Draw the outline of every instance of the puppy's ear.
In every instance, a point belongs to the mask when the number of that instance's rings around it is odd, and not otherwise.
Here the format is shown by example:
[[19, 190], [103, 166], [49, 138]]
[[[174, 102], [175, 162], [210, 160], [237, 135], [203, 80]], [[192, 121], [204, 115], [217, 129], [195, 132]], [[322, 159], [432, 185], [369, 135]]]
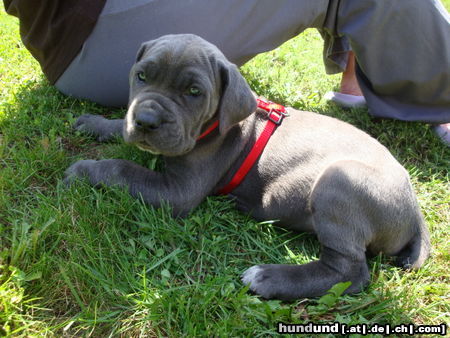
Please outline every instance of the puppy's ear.
[[222, 84], [222, 93], [219, 105], [219, 121], [220, 133], [223, 134], [227, 132], [232, 126], [243, 120], [256, 110], [256, 100], [249, 86], [240, 73], [238, 69], [234, 64], [228, 62], [220, 64], [220, 73]]
[[135, 62], [136, 62], [140, 61], [147, 48], [146, 47], [146, 43], [142, 43], [137, 53]]
[[141, 45], [137, 53], [135, 62], [136, 62], [140, 61], [148, 49], [149, 49], [155, 44], [155, 40], [153, 40], [146, 42], [141, 44]]

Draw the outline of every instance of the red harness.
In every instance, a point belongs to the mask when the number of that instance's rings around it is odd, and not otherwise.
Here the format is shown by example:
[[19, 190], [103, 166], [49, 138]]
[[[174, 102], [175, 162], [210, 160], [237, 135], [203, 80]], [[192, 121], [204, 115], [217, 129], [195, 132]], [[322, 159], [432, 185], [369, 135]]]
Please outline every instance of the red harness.
[[[267, 143], [277, 126], [280, 125], [284, 117], [288, 115], [284, 106], [268, 101], [257, 99], [257, 107], [267, 111], [267, 115], [268, 119], [263, 131], [258, 138], [247, 156], [228, 184], [219, 190], [217, 194], [224, 195], [228, 194], [232, 191], [241, 183], [263, 151]], [[219, 122], [217, 121], [197, 138], [199, 140], [205, 137], [218, 127]]]

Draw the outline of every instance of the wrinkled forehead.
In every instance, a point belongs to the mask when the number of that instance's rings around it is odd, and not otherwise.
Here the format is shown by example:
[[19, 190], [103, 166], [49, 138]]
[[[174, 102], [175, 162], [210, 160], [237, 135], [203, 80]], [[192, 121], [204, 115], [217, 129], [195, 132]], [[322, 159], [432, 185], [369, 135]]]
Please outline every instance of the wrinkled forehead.
[[154, 53], [148, 53], [137, 63], [135, 67], [140, 70], [145, 71], [146, 75], [149, 79], [154, 78], [161, 77], [162, 79], [170, 77], [177, 77], [182, 75], [189, 76], [207, 76], [212, 70], [207, 61], [200, 57], [187, 57], [184, 55], [175, 55], [172, 53], [165, 51]]
[[189, 35], [172, 35], [149, 42], [141, 58], [141, 60], [148, 64], [150, 68], [156, 65], [161, 69], [170, 68], [174, 70], [180, 70], [180, 68], [211, 68], [215, 61], [223, 57], [217, 48], [201, 38]]
[[211, 90], [220, 85], [218, 71], [218, 61], [221, 57], [221, 53], [217, 50], [215, 46], [210, 45], [203, 40], [199, 40], [175, 39], [169, 38], [155, 40], [147, 43], [139, 61], [134, 66], [134, 71], [141, 71], [145, 72], [148, 83], [154, 85], [165, 86], [173, 88], [181, 88], [193, 85], [199, 86], [205, 90]]

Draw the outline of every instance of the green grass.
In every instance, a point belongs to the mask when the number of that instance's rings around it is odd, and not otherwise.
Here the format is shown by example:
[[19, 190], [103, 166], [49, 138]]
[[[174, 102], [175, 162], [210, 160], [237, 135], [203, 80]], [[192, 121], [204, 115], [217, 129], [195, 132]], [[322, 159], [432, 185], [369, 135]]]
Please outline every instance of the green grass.
[[372, 283], [363, 293], [339, 297], [336, 303], [325, 306], [316, 299], [299, 301], [288, 304], [277, 301], [263, 301], [247, 293], [238, 278], [245, 269], [256, 263], [303, 263], [318, 257], [319, 244], [313, 235], [294, 233], [273, 227], [270, 223], [259, 223], [233, 209], [233, 204], [222, 198], [209, 198], [185, 219], [172, 219], [168, 207], [156, 210], [114, 188], [96, 190], [81, 183], [67, 190], [61, 183], [64, 170], [78, 158], [127, 158], [151, 167], [155, 165], [155, 158], [122, 143], [100, 144], [73, 131], [70, 126], [75, 117], [88, 112], [111, 116], [123, 113], [61, 95], [44, 80], [38, 66], [19, 41], [17, 21], [0, 10], [0, 232], [0, 335], [21, 336], [104, 336], [113, 335], [134, 336], [259, 336], [274, 335], [277, 321], [294, 322], [391, 323], [439, 324], [450, 320], [450, 245], [449, 148], [444, 147], [425, 124], [372, 119], [365, 109], [344, 111], [323, 101], [323, 94], [338, 87], [339, 76], [326, 76], [321, 62], [322, 41], [316, 31], [308, 31], [275, 51], [259, 56], [241, 70], [257, 93], [281, 103], [338, 117], [370, 133], [389, 149], [409, 171], [432, 237], [433, 255], [418, 272], [404, 272], [390, 265], [386, 257], [378, 257], [370, 261]]

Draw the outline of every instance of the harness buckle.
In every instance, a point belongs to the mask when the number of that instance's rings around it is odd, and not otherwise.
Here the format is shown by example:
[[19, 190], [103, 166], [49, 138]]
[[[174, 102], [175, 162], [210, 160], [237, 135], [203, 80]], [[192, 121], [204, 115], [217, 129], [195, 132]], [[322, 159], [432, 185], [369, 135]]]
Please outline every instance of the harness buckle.
[[267, 114], [269, 120], [276, 124], [276, 125], [280, 125], [283, 119], [283, 118], [287, 115], [282, 112], [277, 110], [271, 109]]
[[289, 116], [289, 114], [282, 106], [283, 110], [278, 109], [273, 107], [271, 107], [267, 114], [268, 119], [277, 125], [280, 125], [282, 121], [284, 118], [285, 117]]

